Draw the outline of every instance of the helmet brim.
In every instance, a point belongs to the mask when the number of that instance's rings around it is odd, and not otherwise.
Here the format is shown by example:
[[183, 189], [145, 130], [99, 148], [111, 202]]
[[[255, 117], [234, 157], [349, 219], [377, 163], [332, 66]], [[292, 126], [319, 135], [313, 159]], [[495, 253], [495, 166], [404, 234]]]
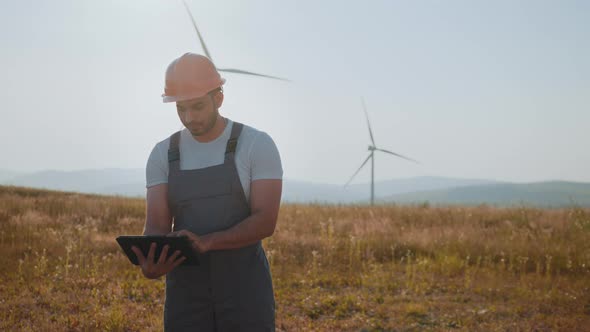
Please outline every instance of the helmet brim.
[[225, 78], [221, 78], [221, 83], [219, 86], [209, 90], [205, 92], [197, 92], [194, 94], [182, 96], [169, 96], [165, 94], [161, 95], [164, 104], [165, 103], [176, 102], [194, 99], [202, 97], [206, 95], [211, 91], [217, 88], [222, 86], [226, 83], [226, 79]]

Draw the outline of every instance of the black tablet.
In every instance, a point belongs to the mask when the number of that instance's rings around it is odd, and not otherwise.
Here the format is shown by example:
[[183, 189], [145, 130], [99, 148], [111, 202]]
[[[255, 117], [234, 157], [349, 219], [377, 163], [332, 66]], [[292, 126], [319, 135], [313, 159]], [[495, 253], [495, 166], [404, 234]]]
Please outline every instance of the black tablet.
[[118, 243], [126, 255], [133, 264], [140, 265], [136, 255], [130, 247], [135, 246], [141, 250], [145, 257], [147, 256], [152, 242], [155, 242], [157, 246], [155, 251], [154, 260], [157, 261], [165, 244], [169, 244], [168, 255], [169, 258], [176, 250], [180, 250], [179, 258], [183, 256], [186, 258], [181, 265], [199, 265], [198, 255], [192, 247], [188, 238], [184, 236], [176, 237], [161, 235], [149, 235], [141, 236], [135, 235], [133, 236], [127, 235], [116, 237]]

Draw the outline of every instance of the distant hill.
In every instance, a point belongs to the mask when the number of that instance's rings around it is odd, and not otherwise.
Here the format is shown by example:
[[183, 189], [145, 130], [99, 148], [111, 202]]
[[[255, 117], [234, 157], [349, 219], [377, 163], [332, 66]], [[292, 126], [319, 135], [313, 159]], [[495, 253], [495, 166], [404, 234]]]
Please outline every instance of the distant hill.
[[[19, 174], [11, 178], [2, 181], [3, 184], [39, 188], [90, 193], [109, 194], [122, 194], [134, 196], [145, 194], [145, 188], [141, 192], [139, 189], [144, 188], [144, 184], [145, 172], [143, 169], [98, 169], [96, 170], [64, 171], [44, 171], [26, 174]], [[135, 183], [142, 184], [139, 188], [135, 188]], [[121, 192], [117, 192], [120, 188]]]
[[392, 195], [382, 199], [383, 202], [413, 203], [427, 202], [437, 205], [446, 204], [475, 205], [484, 203], [492, 205], [504, 206], [525, 205], [552, 207], [576, 205], [590, 207], [590, 183], [583, 183], [558, 181], [541, 182], [520, 184], [508, 183], [501, 183], [428, 191], [424, 191]]
[[[522, 203], [541, 206], [559, 206], [575, 204], [590, 207], [590, 184], [558, 181], [518, 184], [478, 179], [463, 179], [439, 177], [415, 177], [404, 179], [397, 179], [375, 182], [376, 201], [384, 203], [422, 203], [426, 201], [432, 204], [470, 204], [513, 205]], [[144, 197], [146, 192], [145, 185], [145, 171], [141, 169], [99, 169], [97, 170], [65, 171], [45, 171], [26, 174], [7, 170], [0, 171], [0, 184], [97, 194]], [[304, 203], [324, 203], [335, 204], [368, 203], [370, 194], [370, 183], [348, 185], [345, 189], [344, 185], [315, 183], [304, 181], [285, 179], [283, 185], [283, 202]]]
[[[345, 187], [341, 185], [312, 183], [310, 182], [285, 179], [283, 187], [283, 196], [285, 201], [296, 202], [343, 203], [368, 202], [370, 195], [370, 183], [354, 184]], [[375, 182], [375, 193], [376, 197], [385, 197], [397, 194], [418, 191], [425, 191], [486, 184], [498, 183], [494, 181], [474, 179], [463, 179], [439, 177], [414, 177], [405, 179], [395, 179]]]
[[[145, 196], [145, 169], [99, 169], [97, 170], [63, 171], [45, 171], [26, 174], [6, 171], [6, 175], [15, 174], [11, 177], [0, 178], [0, 183], [4, 184], [38, 188], [114, 195]], [[285, 179], [283, 186], [283, 201], [306, 203], [310, 202], [327, 203], [350, 203], [367, 201], [370, 194], [370, 187], [369, 183], [361, 184], [353, 184], [346, 187], [336, 184], [327, 184]], [[418, 177], [406, 179], [399, 179], [375, 182], [376, 197], [382, 197], [407, 192], [443, 189], [481, 184], [495, 183], [491, 181], [434, 177]]]
[[8, 170], [4, 169], [0, 169], [0, 183], [4, 183], [4, 182], [9, 180], [19, 175], [20, 173], [16, 171]]

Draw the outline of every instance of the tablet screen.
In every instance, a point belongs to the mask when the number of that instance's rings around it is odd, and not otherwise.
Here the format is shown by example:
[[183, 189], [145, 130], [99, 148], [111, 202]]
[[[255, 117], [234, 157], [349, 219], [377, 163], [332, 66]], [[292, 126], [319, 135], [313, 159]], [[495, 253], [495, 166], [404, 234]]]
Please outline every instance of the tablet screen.
[[118, 243], [126, 255], [133, 264], [140, 265], [136, 255], [130, 247], [134, 246], [140, 249], [145, 257], [147, 256], [152, 242], [156, 243], [156, 248], [154, 257], [154, 261], [158, 260], [165, 244], [169, 244], [168, 257], [172, 256], [177, 249], [181, 251], [179, 257], [184, 256], [186, 258], [181, 265], [199, 265], [198, 255], [192, 247], [188, 238], [183, 236], [181, 237], [170, 237], [163, 235], [124, 235], [116, 238]]

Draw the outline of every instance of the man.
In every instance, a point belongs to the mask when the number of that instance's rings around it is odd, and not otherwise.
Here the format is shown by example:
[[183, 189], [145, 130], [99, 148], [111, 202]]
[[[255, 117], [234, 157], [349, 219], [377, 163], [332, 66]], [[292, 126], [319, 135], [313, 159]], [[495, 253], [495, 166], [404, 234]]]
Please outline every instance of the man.
[[222, 86], [225, 82], [209, 59], [201, 55], [186, 53], [171, 63], [167, 69], [164, 102], [176, 102], [177, 113], [185, 128], [155, 146], [149, 158], [146, 169], [147, 185], [147, 217], [143, 234], [168, 234], [172, 236], [187, 236], [199, 254], [200, 266], [184, 266], [177, 252], [166, 259], [169, 249], [165, 246], [159, 260], [154, 262], [154, 243], [146, 257], [135, 247], [143, 274], [148, 278], [157, 278], [166, 274], [166, 299], [164, 313], [164, 327], [166, 331], [274, 331], [275, 302], [268, 262], [260, 241], [273, 234], [279, 209], [282, 186], [282, 168], [279, 153], [272, 139], [265, 133], [222, 117], [219, 113], [224, 98]]

